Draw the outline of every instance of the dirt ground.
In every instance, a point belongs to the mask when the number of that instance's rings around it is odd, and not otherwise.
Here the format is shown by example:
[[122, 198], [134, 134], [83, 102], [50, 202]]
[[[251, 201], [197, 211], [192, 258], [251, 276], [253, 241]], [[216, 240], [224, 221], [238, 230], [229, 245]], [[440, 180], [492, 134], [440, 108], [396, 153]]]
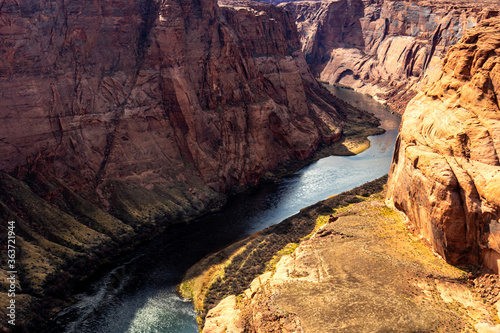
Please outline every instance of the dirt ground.
[[[287, 265], [283, 260], [280, 270], [292, 268], [291, 278], [284, 281], [274, 299], [277, 308], [286, 313], [292, 313], [299, 316], [303, 332], [474, 332], [478, 323], [483, 322], [492, 328], [494, 319], [486, 305], [470, 291], [465, 278], [467, 273], [447, 264], [432, 253], [417, 240], [407, 233], [400, 218], [379, 200], [358, 203], [344, 210], [343, 215], [335, 222], [328, 224], [309, 240], [301, 244]], [[305, 279], [316, 269], [322, 273], [317, 278]]]

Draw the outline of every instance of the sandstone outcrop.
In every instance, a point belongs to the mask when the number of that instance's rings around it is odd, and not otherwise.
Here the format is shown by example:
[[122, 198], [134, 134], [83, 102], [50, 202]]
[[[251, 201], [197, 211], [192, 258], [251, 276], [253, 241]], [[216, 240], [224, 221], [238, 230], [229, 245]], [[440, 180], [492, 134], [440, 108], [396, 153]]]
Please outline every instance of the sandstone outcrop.
[[[335, 196], [303, 209], [297, 214], [279, 223], [229, 246], [218, 252], [206, 257], [188, 270], [179, 289], [184, 297], [193, 299], [195, 308], [202, 321], [209, 310], [210, 310], [228, 295], [239, 295], [249, 287], [255, 277], [269, 269], [276, 264], [276, 258], [294, 249], [301, 239], [306, 238], [317, 228], [317, 218], [326, 212], [331, 212], [333, 209], [362, 201], [361, 196], [368, 196], [381, 190], [387, 181], [387, 175], [378, 179]], [[225, 306], [231, 307], [234, 302], [228, 301]]]
[[477, 27], [469, 30], [458, 44], [452, 47], [445, 58], [443, 70], [437, 81], [420, 92], [408, 105], [404, 114], [391, 168], [387, 197], [397, 208], [405, 213], [414, 232], [430, 243], [434, 250], [449, 262], [456, 264], [483, 264], [499, 274], [500, 266], [500, 154], [500, 52], [500, 19], [492, 18], [481, 22]]
[[[345, 119], [340, 102], [327, 93], [310, 72], [301, 51], [292, 14], [267, 4], [240, 3], [218, 6], [215, 0], [191, 1], [155, 0], [77, 1], [52, 0], [43, 2], [5, 0], [0, 3], [0, 197], [1, 234], [6, 234], [6, 220], [17, 221], [17, 234], [23, 253], [18, 262], [22, 291], [38, 297], [50, 293], [55, 300], [68, 295], [73, 277], [90, 273], [97, 263], [144, 237], [150, 237], [169, 222], [186, 219], [209, 209], [223, 201], [222, 193], [256, 183], [265, 173], [288, 159], [307, 159], [321, 144], [328, 144], [340, 138]], [[40, 307], [38, 314], [60, 304], [54, 301]]]
[[286, 3], [279, 5], [292, 12], [297, 22], [303, 50], [308, 62], [320, 80], [349, 86], [388, 102], [396, 111], [402, 112], [407, 103], [416, 93], [422, 84], [434, 80], [441, 67], [441, 61], [449, 47], [457, 42], [463, 35], [466, 30], [474, 26], [482, 19], [498, 15], [499, 1], [414, 1], [335, 0], [322, 2], [306, 1]]

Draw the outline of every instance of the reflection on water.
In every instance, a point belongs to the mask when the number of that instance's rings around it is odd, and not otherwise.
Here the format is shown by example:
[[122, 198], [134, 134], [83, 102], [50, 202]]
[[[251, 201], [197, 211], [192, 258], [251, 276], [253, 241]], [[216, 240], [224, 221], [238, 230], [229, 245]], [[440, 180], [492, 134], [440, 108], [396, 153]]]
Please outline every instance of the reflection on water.
[[143, 289], [139, 289], [132, 295], [128, 295], [119, 299], [119, 306], [110, 306], [115, 309], [111, 314], [109, 310], [103, 314], [115, 316], [110, 321], [109, 318], [101, 318], [102, 324], [96, 330], [92, 324], [84, 326], [83, 330], [79, 329], [78, 332], [128, 332], [132, 333], [165, 332], [190, 333], [198, 332], [198, 326], [196, 323], [196, 317], [193, 309], [191, 303], [178, 297], [173, 287], [163, 288], [159, 285], [155, 288], [150, 287]]
[[298, 212], [303, 208], [325, 199], [332, 195], [341, 193], [387, 174], [389, 170], [400, 121], [400, 117], [391, 113], [382, 105], [370, 97], [357, 93], [352, 90], [329, 86], [332, 93], [359, 108], [375, 114], [381, 121], [381, 126], [387, 131], [382, 135], [369, 137], [370, 143], [370, 148], [355, 156], [331, 156], [320, 160], [304, 168], [294, 175], [277, 184], [275, 189], [269, 193], [261, 193], [251, 200], [239, 203], [234, 207], [244, 206], [247, 213], [244, 218], [250, 220], [247, 224], [249, 233], [253, 233], [278, 222]]
[[[245, 236], [277, 223], [305, 207], [384, 175], [389, 169], [400, 118], [386, 111], [383, 106], [367, 96], [345, 89], [330, 87], [334, 94], [359, 108], [372, 112], [379, 118], [386, 133], [380, 136], [370, 137], [371, 147], [359, 155], [347, 157], [333, 156], [319, 160], [277, 184], [269, 184], [230, 199], [224, 211], [210, 215], [187, 224], [173, 226], [167, 232], [136, 252], [134, 257], [94, 283], [88, 292], [78, 296], [81, 301], [65, 310], [56, 320], [57, 326], [45, 332], [129, 332], [198, 333], [194, 309], [191, 303], [179, 298], [175, 291], [175, 285], [180, 282], [183, 272], [207, 254], [217, 250]], [[109, 281], [113, 276], [117, 282], [110, 286]]]

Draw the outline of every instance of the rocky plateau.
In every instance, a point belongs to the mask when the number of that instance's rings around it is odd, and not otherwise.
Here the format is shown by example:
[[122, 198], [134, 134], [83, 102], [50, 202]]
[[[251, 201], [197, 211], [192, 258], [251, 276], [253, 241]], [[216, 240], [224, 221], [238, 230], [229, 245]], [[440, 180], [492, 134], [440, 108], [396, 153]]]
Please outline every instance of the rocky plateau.
[[[405, 332], [496, 332], [500, 329], [497, 276], [488, 274], [473, 275], [446, 263], [407, 230], [404, 215], [390, 209], [385, 204], [382, 189], [388, 179], [384, 177], [347, 192], [324, 200], [275, 226], [258, 233], [206, 258], [188, 271], [181, 289], [184, 295], [192, 297], [198, 310], [203, 314], [202, 332], [206, 333], [239, 332], [372, 332], [376, 331]], [[287, 241], [291, 242], [277, 252], [273, 247]], [[260, 272], [255, 267], [267, 261]]]

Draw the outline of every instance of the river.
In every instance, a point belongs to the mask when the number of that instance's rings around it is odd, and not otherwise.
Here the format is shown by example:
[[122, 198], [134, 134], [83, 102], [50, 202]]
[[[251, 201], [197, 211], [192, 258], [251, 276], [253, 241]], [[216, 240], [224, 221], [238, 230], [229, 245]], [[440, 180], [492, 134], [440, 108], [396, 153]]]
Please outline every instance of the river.
[[398, 116], [392, 114], [370, 97], [345, 89], [329, 86], [332, 93], [361, 109], [374, 113], [380, 120], [387, 133], [369, 138], [371, 143], [370, 148], [358, 155], [348, 157], [330, 156], [313, 163], [279, 183], [264, 185], [230, 199], [222, 212], [209, 215], [189, 223], [175, 225], [147, 245], [140, 248], [127, 258], [116, 263], [116, 267], [91, 284], [84, 293], [77, 295], [78, 302], [62, 311], [54, 320], [54, 325], [44, 332], [113, 333], [198, 333], [196, 315], [190, 302], [182, 299], [175, 293], [175, 287], [180, 281], [185, 271], [203, 257], [243, 237], [263, 229], [297, 213], [300, 209], [384, 175], [388, 173], [400, 120]]

